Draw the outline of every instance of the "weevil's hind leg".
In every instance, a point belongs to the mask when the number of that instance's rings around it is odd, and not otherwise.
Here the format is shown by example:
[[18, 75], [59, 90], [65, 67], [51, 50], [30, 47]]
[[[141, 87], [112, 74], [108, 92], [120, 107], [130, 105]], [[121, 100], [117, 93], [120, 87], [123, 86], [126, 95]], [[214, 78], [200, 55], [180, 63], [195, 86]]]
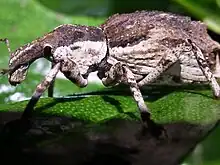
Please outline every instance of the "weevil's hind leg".
[[[53, 97], [54, 93], [55, 79], [51, 82], [51, 83], [49, 87], [48, 88], [48, 97]], [[52, 62], [51, 66], [51, 70], [55, 65], [55, 64], [56, 63]]]
[[192, 45], [197, 62], [203, 73], [209, 82], [213, 92], [213, 94], [216, 98], [220, 98], [220, 87], [214, 76], [214, 75], [211, 71], [204, 56], [204, 55], [199, 47], [195, 44], [190, 41], [189, 41]]
[[151, 114], [148, 108], [145, 103], [142, 95], [134, 76], [131, 70], [126, 66], [119, 63], [116, 63], [118, 64], [112, 66], [108, 72], [106, 72], [106, 77], [100, 78], [102, 79], [102, 82], [105, 86], [114, 85], [118, 83], [122, 83], [127, 84], [130, 88], [130, 90], [134, 99], [135, 100], [140, 111], [143, 124], [145, 127], [147, 124], [148, 129], [150, 129], [150, 131], [154, 136], [159, 137], [162, 133], [163, 129], [160, 125], [156, 124], [152, 119], [151, 121]]
[[160, 75], [164, 72], [170, 67], [178, 61], [177, 55], [176, 57], [174, 54], [169, 54], [165, 56], [159, 61], [158, 66], [153, 69], [152, 70], [144, 79], [139, 82], [138, 81], [138, 86], [140, 87], [151, 83], [158, 79]]
[[15, 129], [15, 131], [20, 133], [25, 132], [29, 129], [28, 125], [31, 123], [29, 123], [29, 119], [32, 115], [32, 112], [35, 106], [39, 99], [45, 91], [50, 85], [51, 83], [55, 78], [60, 68], [60, 63], [58, 63], [54, 65], [54, 66], [46, 76], [42, 82], [37, 86], [34, 93], [26, 106], [24, 111], [21, 117], [21, 119], [10, 122], [6, 124], [3, 130], [3, 132], [9, 130], [13, 129], [13, 132]]

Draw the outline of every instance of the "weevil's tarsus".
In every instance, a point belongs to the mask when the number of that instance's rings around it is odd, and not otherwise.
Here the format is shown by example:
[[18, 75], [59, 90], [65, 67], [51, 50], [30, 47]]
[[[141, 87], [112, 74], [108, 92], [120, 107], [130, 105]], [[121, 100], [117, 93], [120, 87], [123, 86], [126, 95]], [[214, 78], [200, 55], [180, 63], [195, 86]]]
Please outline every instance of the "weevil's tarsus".
[[[142, 121], [144, 121], [142, 125], [143, 125], [142, 129], [141, 132], [142, 130], [142, 135], [147, 135], [145, 134], [150, 132], [155, 138], [160, 139], [165, 139], [169, 138], [169, 137], [165, 128], [161, 125], [156, 123], [152, 120], [150, 118], [149, 113], [143, 112], [142, 111], [141, 116]], [[147, 124], [147, 125], [144, 124], [148, 123]]]

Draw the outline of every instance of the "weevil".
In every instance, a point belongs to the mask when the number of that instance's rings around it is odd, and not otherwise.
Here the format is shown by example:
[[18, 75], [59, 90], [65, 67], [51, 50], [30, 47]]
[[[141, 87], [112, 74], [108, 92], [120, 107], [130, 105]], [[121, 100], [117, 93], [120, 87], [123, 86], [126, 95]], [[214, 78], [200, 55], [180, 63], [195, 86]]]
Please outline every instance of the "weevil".
[[25, 79], [28, 69], [32, 62], [39, 58], [45, 57], [52, 62], [52, 68], [45, 78], [37, 87], [34, 93], [26, 107], [22, 117], [27, 118], [28, 114], [32, 111], [35, 105], [45, 90], [48, 89], [55, 79], [59, 70], [71, 81], [81, 87], [85, 87], [88, 83], [87, 77], [91, 72], [98, 71], [97, 75], [105, 86], [114, 86], [121, 83], [126, 84], [130, 87], [131, 93], [141, 113], [142, 121], [151, 127], [158, 129], [160, 134], [162, 128], [152, 121], [150, 111], [145, 103], [140, 90], [141, 87], [155, 82], [162, 77], [168, 75], [175, 80], [181, 83], [192, 82], [209, 83], [213, 92], [215, 97], [220, 98], [220, 88], [216, 80], [220, 75], [220, 68], [219, 59], [220, 45], [216, 42], [208, 35], [206, 26], [202, 23], [198, 21], [192, 21], [189, 17], [158, 11], [138, 11], [138, 12], [123, 14], [117, 14], [110, 17], [102, 24], [98, 27], [75, 25], [62, 25], [56, 28], [51, 32], [40, 38], [18, 49], [10, 55], [8, 76], [10, 84], [15, 85], [20, 83]]

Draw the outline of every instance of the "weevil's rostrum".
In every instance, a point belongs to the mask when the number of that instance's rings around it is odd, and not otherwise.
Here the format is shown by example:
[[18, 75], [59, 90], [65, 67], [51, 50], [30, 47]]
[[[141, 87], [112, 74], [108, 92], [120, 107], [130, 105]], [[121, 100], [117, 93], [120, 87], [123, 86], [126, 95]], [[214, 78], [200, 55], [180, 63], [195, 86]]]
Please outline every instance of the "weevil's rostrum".
[[[141, 113], [142, 121], [149, 126], [159, 126], [150, 119], [150, 111], [147, 107], [141, 94], [140, 87], [155, 82], [168, 75], [174, 80], [179, 83], [184, 82], [209, 82], [215, 97], [220, 97], [220, 88], [216, 80], [220, 75], [220, 64], [219, 59], [220, 47], [219, 43], [213, 41], [207, 32], [207, 27], [202, 23], [198, 21], [193, 21], [188, 17], [157, 11], [141, 11], [128, 14], [116, 14], [111, 17], [99, 27], [94, 27], [75, 25], [62, 25], [56, 28], [51, 32], [40, 38], [16, 50], [11, 56], [9, 63], [9, 82], [14, 85], [24, 80], [29, 66], [35, 60], [42, 57], [49, 59], [53, 65], [52, 69], [41, 83], [37, 87], [28, 105], [26, 106], [23, 118], [27, 112], [32, 110], [37, 101], [45, 90], [50, 87], [59, 70], [70, 80], [79, 86], [83, 87], [87, 85], [88, 76], [91, 72], [98, 71], [98, 76], [102, 81], [105, 86], [112, 86], [122, 83], [128, 85], [132, 95]], [[153, 128], [159, 128], [161, 133], [161, 126]]]

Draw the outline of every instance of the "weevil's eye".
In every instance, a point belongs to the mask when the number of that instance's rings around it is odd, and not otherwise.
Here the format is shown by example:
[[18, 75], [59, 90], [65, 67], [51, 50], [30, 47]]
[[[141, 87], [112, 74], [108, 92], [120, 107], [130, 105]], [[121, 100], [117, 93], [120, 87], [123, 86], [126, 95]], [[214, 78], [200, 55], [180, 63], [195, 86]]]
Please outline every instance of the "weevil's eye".
[[30, 65], [23, 65], [21, 66], [13, 72], [8, 75], [9, 83], [14, 86], [21, 83], [26, 77], [29, 66]]

